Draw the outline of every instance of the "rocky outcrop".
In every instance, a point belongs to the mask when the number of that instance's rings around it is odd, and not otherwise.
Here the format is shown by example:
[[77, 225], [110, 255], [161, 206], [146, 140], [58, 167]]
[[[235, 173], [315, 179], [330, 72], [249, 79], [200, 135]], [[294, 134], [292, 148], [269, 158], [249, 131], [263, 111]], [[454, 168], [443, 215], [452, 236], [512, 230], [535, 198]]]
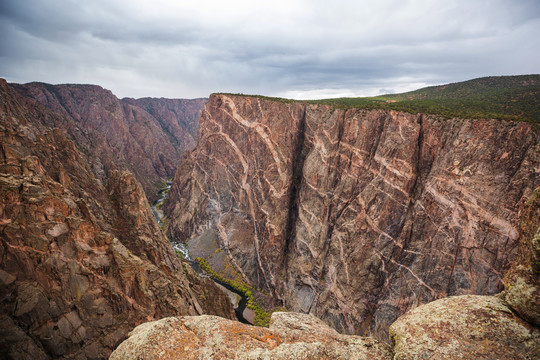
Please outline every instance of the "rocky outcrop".
[[419, 307], [400, 317], [390, 328], [390, 335], [394, 344], [394, 360], [421, 359], [509, 359], [536, 359], [540, 357], [540, 330], [515, 315], [498, 297], [466, 295], [446, 298]]
[[180, 269], [176, 256], [170, 244], [165, 238], [156, 221], [151, 221], [154, 215], [152, 214], [148, 203], [143, 195], [144, 191], [139, 183], [129, 171], [121, 171], [115, 170], [110, 173], [107, 190], [116, 216], [114, 225], [115, 233], [119, 235], [120, 239], [125, 240], [129, 249], [135, 255], [156, 265], [163, 265], [174, 270]]
[[378, 110], [339, 109], [328, 106], [220, 94], [212, 95], [201, 116], [197, 148], [186, 156], [175, 177], [166, 211], [170, 220], [169, 233], [175, 240], [184, 241], [214, 237], [236, 271], [249, 283], [268, 290], [291, 310], [314, 314], [340, 331], [352, 334], [371, 334], [386, 340], [387, 329], [399, 315], [421, 304], [451, 295], [474, 294], [496, 294], [503, 289], [503, 276], [518, 255], [519, 210], [535, 187], [539, 166], [538, 136], [530, 124], [489, 120], [445, 119], [434, 116]]
[[234, 314], [228, 298], [209, 279], [201, 280], [188, 268], [179, 263], [167, 240], [159, 230], [140, 185], [128, 171], [112, 171], [105, 188], [94, 176], [86, 156], [78, 150], [74, 142], [66, 138], [61, 130], [47, 128], [42, 121], [44, 117], [54, 116], [37, 108], [26, 107], [27, 101], [1, 80], [0, 88], [0, 314], [0, 354], [6, 359], [45, 359], [54, 358], [105, 359], [134, 327], [143, 322], [169, 316], [208, 313], [233, 318]]
[[118, 99], [110, 91], [94, 85], [52, 85], [41, 83], [29, 83], [24, 85], [14, 84], [9, 85], [27, 97], [25, 106], [32, 107], [32, 99], [56, 114], [56, 116], [43, 117], [42, 121], [49, 127], [57, 127], [63, 129], [66, 135], [76, 142], [80, 150], [87, 155], [92, 169], [97, 178], [104, 181], [109, 171], [116, 169], [126, 169], [132, 171], [142, 184], [149, 198], [155, 200], [157, 190], [163, 181], [173, 175], [183, 152], [194, 147], [198, 117], [206, 99], [183, 100], [179, 99]]
[[388, 360], [427, 359], [503, 359], [507, 360], [536, 359], [540, 356], [540, 329], [515, 316], [499, 297], [465, 295], [446, 298], [423, 305], [400, 317], [390, 328], [393, 348], [372, 338], [341, 335], [318, 319], [310, 315], [295, 313], [273, 313], [269, 329], [250, 326], [213, 316], [173, 317], [143, 324], [134, 329], [128, 338], [111, 355], [110, 360], [145, 359], [309, 359], [384, 359]]
[[151, 359], [250, 359], [344, 359], [351, 360], [370, 359], [374, 360], [391, 359], [391, 352], [388, 346], [373, 339], [341, 335], [313, 316], [294, 313], [273, 313], [270, 328], [255, 327], [213, 316], [168, 318], [140, 325], [131, 332], [129, 339], [123, 342], [111, 355], [110, 360]]
[[520, 316], [524, 319], [540, 327], [540, 213], [540, 188], [537, 188], [529, 198], [521, 214], [520, 221], [521, 230], [520, 235], [520, 239], [519, 256], [515, 263], [505, 276], [504, 281], [505, 287], [504, 298], [507, 304]]

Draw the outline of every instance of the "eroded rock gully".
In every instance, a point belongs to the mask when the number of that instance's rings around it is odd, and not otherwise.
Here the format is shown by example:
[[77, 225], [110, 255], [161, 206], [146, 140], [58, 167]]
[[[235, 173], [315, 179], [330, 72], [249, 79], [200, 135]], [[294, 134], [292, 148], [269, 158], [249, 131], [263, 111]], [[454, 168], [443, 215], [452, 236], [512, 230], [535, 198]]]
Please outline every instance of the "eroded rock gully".
[[28, 100], [0, 80], [0, 357], [10, 359], [105, 359], [137, 324], [167, 316], [209, 314], [235, 318], [228, 298], [208, 279], [200, 279], [187, 267], [182, 266], [155, 221], [140, 183], [127, 171], [111, 171], [105, 187], [94, 175], [86, 155], [79, 151], [73, 141], [67, 139], [62, 130], [49, 128], [46, 118], [56, 116], [38, 105], [28, 107]]
[[175, 177], [166, 211], [170, 220], [169, 233], [174, 240], [186, 241], [199, 237], [215, 237], [236, 270], [249, 283], [269, 291], [290, 310], [314, 314], [341, 332], [352, 334], [371, 334], [386, 341], [388, 328], [398, 316], [421, 304], [451, 295], [499, 293], [503, 288], [502, 277], [518, 254], [519, 210], [536, 185], [539, 166], [538, 136], [530, 124], [488, 120], [446, 119], [428, 115], [417, 115], [381, 110], [343, 110], [321, 105], [272, 101], [260, 98], [212, 94], [201, 115], [197, 148], [185, 156]]

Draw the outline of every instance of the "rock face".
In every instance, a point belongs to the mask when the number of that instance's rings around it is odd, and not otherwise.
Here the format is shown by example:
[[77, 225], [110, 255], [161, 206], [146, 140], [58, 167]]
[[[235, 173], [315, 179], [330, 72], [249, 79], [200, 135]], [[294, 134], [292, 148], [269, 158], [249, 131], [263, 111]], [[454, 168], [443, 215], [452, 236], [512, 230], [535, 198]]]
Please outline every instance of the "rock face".
[[0, 80], [0, 328], [0, 354], [6, 359], [47, 359], [52, 358], [97, 359], [107, 358], [111, 352], [137, 324], [167, 316], [209, 313], [232, 318], [234, 313], [227, 297], [208, 280], [201, 280], [179, 262], [168, 242], [156, 224], [141, 186], [130, 172], [112, 171], [105, 186], [95, 178], [86, 157], [60, 130], [47, 128], [48, 121], [55, 115], [38, 106], [28, 107], [28, 100]]
[[178, 99], [152, 98], [133, 99], [125, 98], [122, 101], [131, 103], [143, 109], [157, 119], [165, 130], [172, 134], [179, 144], [183, 144], [183, 149], [191, 149], [195, 147], [198, 125], [198, 120], [203, 107], [208, 100], [207, 98], [203, 98], [190, 100]]
[[[444, 298], [418, 307], [399, 317], [389, 328], [392, 348], [372, 338], [341, 335], [313, 316], [297, 313], [273, 313], [269, 329], [248, 326], [211, 316], [168, 318], [138, 326], [122, 344], [111, 355], [112, 360], [133, 359], [277, 359], [382, 359], [392, 360], [435, 359], [492, 359], [511, 360], [540, 358], [540, 329], [535, 322], [534, 314], [538, 314], [538, 277], [532, 274], [530, 262], [538, 254], [535, 234], [529, 231], [539, 226], [540, 202], [537, 197], [540, 189], [536, 189], [521, 213], [521, 227], [520, 240], [522, 252], [505, 279], [507, 289], [496, 296], [463, 295]], [[509, 306], [515, 309], [515, 314]]]
[[521, 317], [531, 323], [540, 326], [540, 213], [540, 188], [537, 188], [531, 196], [521, 214], [521, 226], [519, 256], [514, 265], [508, 273], [506, 273], [504, 281], [505, 287], [504, 298], [508, 305]]
[[413, 310], [398, 319], [390, 328], [390, 334], [395, 345], [394, 350], [394, 360], [431, 359], [538, 359], [540, 355], [540, 330], [516, 316], [499, 298], [492, 296], [482, 296], [466, 295], [443, 299], [424, 305]]
[[175, 177], [166, 211], [170, 220], [169, 233], [176, 240], [185, 242], [201, 237], [215, 237], [232, 265], [251, 284], [270, 291], [291, 310], [314, 314], [341, 331], [352, 334], [371, 334], [386, 340], [387, 329], [399, 315], [421, 304], [451, 295], [474, 294], [496, 294], [503, 289], [502, 277], [518, 255], [519, 209], [535, 187], [539, 168], [538, 136], [529, 124], [489, 120], [443, 119], [434, 116], [378, 110], [342, 110], [326, 106], [220, 94], [212, 95], [201, 115], [197, 148], [185, 157]]
[[81, 150], [87, 155], [92, 169], [97, 178], [104, 181], [109, 171], [115, 169], [127, 169], [135, 174], [151, 200], [155, 200], [158, 184], [173, 175], [183, 152], [194, 148], [198, 117], [203, 106], [207, 99], [179, 100], [145, 98], [136, 100], [127, 98], [120, 100], [108, 90], [92, 85], [52, 85], [41, 83], [31, 83], [23, 85], [13, 84], [11, 86], [28, 98], [26, 106], [31, 106], [31, 98], [60, 116], [43, 118], [49, 127], [57, 127], [65, 130], [67, 136], [73, 139]]
[[151, 359], [194, 359], [307, 359], [344, 359], [348, 360], [373, 359], [391, 359], [390, 347], [373, 339], [341, 335], [313, 316], [294, 313], [273, 313], [269, 329], [255, 327], [213, 316], [207, 316], [168, 318], [140, 325], [131, 332], [129, 339], [123, 342], [111, 355], [110, 360]]

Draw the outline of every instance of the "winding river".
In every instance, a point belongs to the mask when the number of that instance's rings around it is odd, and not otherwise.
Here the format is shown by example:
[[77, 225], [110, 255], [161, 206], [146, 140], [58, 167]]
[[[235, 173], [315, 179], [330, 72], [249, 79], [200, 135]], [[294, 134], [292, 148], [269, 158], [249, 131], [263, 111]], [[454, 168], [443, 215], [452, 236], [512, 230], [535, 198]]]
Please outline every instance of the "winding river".
[[[221, 281], [209, 275], [203, 271], [197, 262], [190, 257], [188, 248], [185, 244], [175, 241], [171, 241], [172, 246], [175, 251], [181, 253], [184, 259], [188, 261], [196, 273], [201, 277], [208, 277], [216, 283], [229, 297], [234, 307], [235, 314], [238, 321], [248, 324], [253, 324], [254, 314], [252, 310], [247, 307], [248, 298], [244, 294], [228, 284]], [[151, 205], [151, 209], [159, 225], [162, 226], [164, 215], [162, 207], [168, 196], [172, 181], [168, 181], [165, 186], [158, 193], [159, 198]], [[237, 300], [237, 294], [240, 298], [240, 301]]]

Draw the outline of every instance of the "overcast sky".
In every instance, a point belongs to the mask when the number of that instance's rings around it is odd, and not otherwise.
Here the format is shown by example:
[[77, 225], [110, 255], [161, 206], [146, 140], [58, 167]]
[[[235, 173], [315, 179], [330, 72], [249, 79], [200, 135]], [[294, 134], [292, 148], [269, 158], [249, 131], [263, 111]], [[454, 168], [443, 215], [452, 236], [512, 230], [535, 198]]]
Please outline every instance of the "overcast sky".
[[160, 97], [183, 98], [205, 97], [214, 92], [234, 92], [306, 99], [345, 96], [365, 96], [407, 91], [430, 85], [460, 81], [483, 76], [540, 73], [540, 0], [335, 0], [331, 1], [307, 0], [190, 0], [121, 0], [115, 1], [93, 0], [0, 0], [0, 76], [11, 82], [86, 83], [97, 84], [111, 90], [119, 97]]

